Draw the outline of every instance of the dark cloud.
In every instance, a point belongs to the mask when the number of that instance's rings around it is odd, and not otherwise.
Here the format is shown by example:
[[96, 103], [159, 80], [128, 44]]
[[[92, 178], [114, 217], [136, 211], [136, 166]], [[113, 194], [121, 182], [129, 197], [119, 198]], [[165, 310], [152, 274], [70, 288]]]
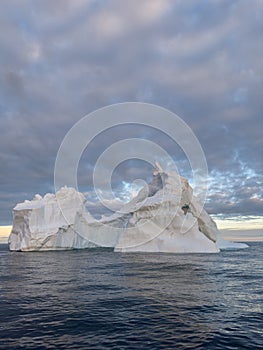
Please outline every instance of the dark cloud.
[[[42, 194], [53, 189], [53, 172], [57, 151], [66, 132], [82, 117], [95, 109], [114, 103], [128, 101], [139, 101], [157, 104], [169, 109], [183, 118], [196, 134], [205, 152], [211, 176], [211, 184], [207, 206], [210, 212], [249, 213], [262, 213], [262, 177], [262, 109], [263, 67], [262, 54], [263, 8], [261, 0], [181, 1], [158, 0], [112, 1], [103, 2], [93, 1], [9, 1], [5, 0], [1, 2], [0, 23], [0, 131], [0, 223], [8, 223], [11, 219], [11, 208], [17, 202], [31, 197], [37, 192]], [[91, 181], [86, 184], [85, 176], [91, 178], [93, 166], [101, 152], [112, 142], [131, 135], [150, 139], [164, 147], [176, 160], [183, 175], [189, 173], [182, 151], [167, 138], [153, 130], [126, 130], [117, 128], [108, 135], [100, 138], [94, 143], [83, 157], [88, 170], [80, 163], [79, 179], [91, 189]], [[138, 177], [148, 178], [149, 167], [134, 163], [135, 174], [128, 169], [132, 165], [128, 162], [115, 171], [114, 186], [120, 188], [121, 179], [128, 181]]]

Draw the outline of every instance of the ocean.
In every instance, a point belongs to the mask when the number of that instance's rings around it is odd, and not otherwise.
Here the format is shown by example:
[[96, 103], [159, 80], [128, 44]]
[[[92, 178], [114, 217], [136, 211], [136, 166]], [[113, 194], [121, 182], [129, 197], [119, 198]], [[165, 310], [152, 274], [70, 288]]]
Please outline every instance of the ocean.
[[263, 242], [249, 244], [250, 248], [237, 251], [225, 251], [218, 254], [130, 254], [115, 253], [108, 249], [80, 250], [45, 252], [9, 252], [7, 245], [0, 245], [0, 349], [147, 349], [263, 349], [263, 263], [262, 254]]

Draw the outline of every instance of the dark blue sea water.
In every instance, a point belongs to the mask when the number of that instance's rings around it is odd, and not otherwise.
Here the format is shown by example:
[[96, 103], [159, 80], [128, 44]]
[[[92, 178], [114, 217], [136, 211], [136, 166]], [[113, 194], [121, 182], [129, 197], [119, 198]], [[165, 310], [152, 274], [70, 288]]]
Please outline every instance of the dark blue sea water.
[[9, 252], [6, 245], [0, 246], [0, 294], [0, 349], [7, 349], [230, 349], [263, 349], [263, 274], [262, 243], [250, 243], [250, 248], [238, 251], [226, 251], [219, 254], [185, 254], [181, 255], [167, 254], [127, 254], [115, 253], [109, 250], [82, 250], [54, 252], [35, 252], [29, 253]]

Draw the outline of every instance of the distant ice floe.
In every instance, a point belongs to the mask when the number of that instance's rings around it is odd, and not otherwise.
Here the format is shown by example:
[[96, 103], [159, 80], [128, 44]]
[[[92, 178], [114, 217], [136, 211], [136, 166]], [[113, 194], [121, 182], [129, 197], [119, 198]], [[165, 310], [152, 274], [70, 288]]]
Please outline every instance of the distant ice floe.
[[221, 250], [237, 250], [246, 248], [250, 247], [247, 244], [243, 243], [229, 241], [224, 239], [220, 237], [217, 237], [217, 239], [216, 243], [217, 247]]

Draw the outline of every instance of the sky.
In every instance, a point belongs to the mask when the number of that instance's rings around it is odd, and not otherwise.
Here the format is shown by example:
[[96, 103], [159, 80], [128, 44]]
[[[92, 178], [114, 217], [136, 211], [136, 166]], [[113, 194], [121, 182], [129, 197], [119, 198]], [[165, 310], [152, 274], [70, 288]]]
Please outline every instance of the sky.
[[[110, 104], [131, 101], [155, 104], [174, 112], [188, 124], [198, 138], [206, 157], [209, 173], [209, 189], [205, 208], [220, 219], [230, 217], [247, 222], [256, 219], [263, 226], [262, 170], [263, 90], [263, 0], [257, 0], [170, 0], [107, 0], [103, 1], [83, 0], [12, 0], [2, 0], [0, 17], [0, 225], [10, 225], [12, 221], [12, 209], [16, 203], [33, 198], [35, 193], [43, 194], [54, 191], [54, 166], [59, 147], [65, 135], [76, 122], [89, 113]], [[92, 173], [97, 158], [113, 142], [130, 137], [153, 140], [166, 150], [177, 163], [180, 174], [189, 177], [189, 167], [179, 147], [165, 135], [149, 127], [117, 126], [98, 136], [85, 151], [81, 159], [78, 170], [80, 186], [88, 195], [90, 201], [96, 201], [92, 187]], [[113, 175], [112, 185], [119, 197], [129, 197], [130, 183], [138, 178], [148, 181], [153, 167], [141, 161], [131, 160], [120, 164]]]

